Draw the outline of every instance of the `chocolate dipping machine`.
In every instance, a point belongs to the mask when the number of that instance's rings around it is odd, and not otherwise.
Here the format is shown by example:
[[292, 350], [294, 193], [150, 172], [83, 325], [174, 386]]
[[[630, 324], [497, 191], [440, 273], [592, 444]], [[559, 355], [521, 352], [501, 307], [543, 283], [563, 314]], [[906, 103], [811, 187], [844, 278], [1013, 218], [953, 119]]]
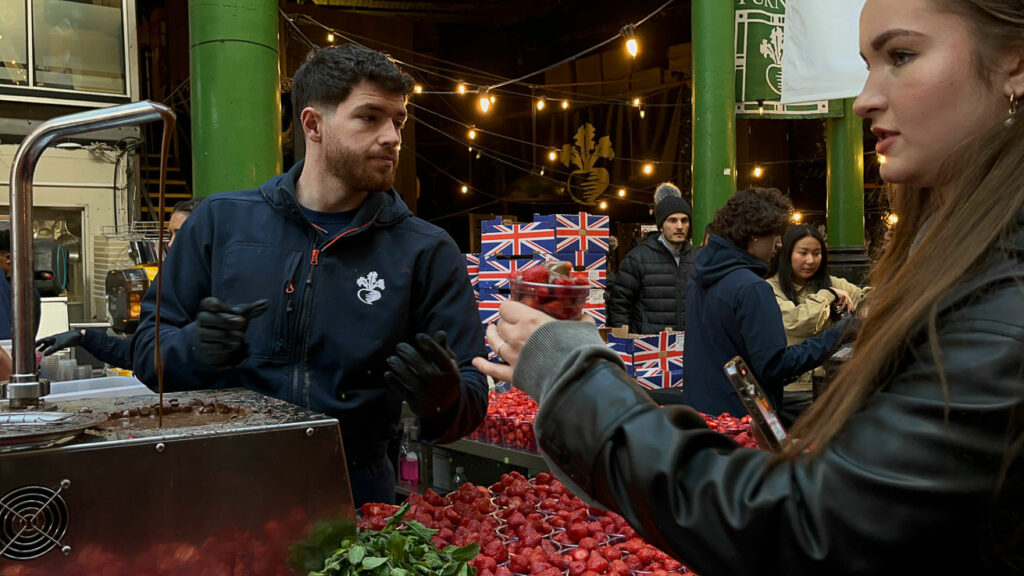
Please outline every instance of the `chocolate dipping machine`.
[[293, 574], [286, 561], [290, 545], [307, 538], [315, 522], [327, 521], [346, 525], [355, 519], [338, 421], [250, 391], [234, 389], [165, 394], [162, 409], [157, 394], [105, 397], [90, 390], [50, 396], [50, 384], [38, 376], [34, 357], [33, 312], [32, 178], [37, 158], [56, 137], [174, 117], [165, 106], [147, 101], [64, 116], [44, 123], [25, 139], [14, 157], [11, 173], [13, 375], [3, 388], [0, 403], [0, 576], [48, 575], [282, 575]]

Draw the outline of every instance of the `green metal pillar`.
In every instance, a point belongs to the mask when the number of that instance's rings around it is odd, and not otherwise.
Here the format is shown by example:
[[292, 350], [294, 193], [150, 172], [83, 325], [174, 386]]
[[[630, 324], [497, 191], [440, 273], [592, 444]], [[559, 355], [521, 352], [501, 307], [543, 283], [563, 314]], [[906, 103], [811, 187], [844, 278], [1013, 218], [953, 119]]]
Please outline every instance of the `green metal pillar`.
[[693, 216], [694, 242], [698, 243], [703, 237], [705, 228], [712, 220], [715, 213], [736, 191], [735, 88], [734, 3], [730, 0], [693, 0], [692, 5], [693, 111], [692, 165], [693, 183]]
[[280, 83], [277, 0], [189, 0], [191, 97], [192, 111], [193, 194], [202, 197], [219, 192], [255, 187], [282, 170]]
[[864, 203], [863, 120], [853, 112], [853, 99], [842, 100], [843, 116], [839, 118], [828, 118], [826, 130], [827, 150], [827, 240], [829, 247], [830, 272], [856, 283], [861, 282], [869, 267], [869, 263], [864, 244]]

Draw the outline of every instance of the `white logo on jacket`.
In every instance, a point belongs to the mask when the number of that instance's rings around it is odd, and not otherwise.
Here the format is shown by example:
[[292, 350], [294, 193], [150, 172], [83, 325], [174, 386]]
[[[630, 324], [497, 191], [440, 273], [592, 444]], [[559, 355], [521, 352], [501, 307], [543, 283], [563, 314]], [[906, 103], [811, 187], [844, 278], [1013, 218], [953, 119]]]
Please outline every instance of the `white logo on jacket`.
[[366, 276], [358, 278], [356, 284], [361, 288], [357, 293], [357, 297], [365, 304], [371, 305], [382, 298], [381, 291], [385, 290], [385, 283], [383, 279], [378, 278], [378, 273], [375, 271], [371, 271]]

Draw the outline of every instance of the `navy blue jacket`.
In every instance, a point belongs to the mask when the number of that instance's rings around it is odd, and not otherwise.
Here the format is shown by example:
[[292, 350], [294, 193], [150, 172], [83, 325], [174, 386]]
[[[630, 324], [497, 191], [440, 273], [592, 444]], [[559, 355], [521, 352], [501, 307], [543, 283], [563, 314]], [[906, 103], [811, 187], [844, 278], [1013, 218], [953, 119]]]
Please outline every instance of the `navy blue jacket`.
[[799, 345], [788, 347], [782, 316], [771, 287], [763, 278], [768, 266], [749, 253], [720, 236], [711, 233], [706, 247], [701, 250], [696, 259], [694, 276], [689, 284], [687, 296], [686, 321], [684, 402], [705, 413], [716, 415], [726, 412], [738, 416], [746, 415], [747, 411], [723, 371], [723, 365], [737, 355], [745, 360], [777, 409], [782, 405], [783, 388], [787, 382], [823, 362], [838, 340], [846, 324], [841, 323]]
[[[471, 366], [472, 357], [485, 355], [483, 332], [464, 261], [454, 241], [441, 229], [414, 216], [394, 190], [369, 195], [348, 229], [327, 239], [307, 220], [295, 198], [295, 184], [303, 167], [301, 162], [285, 174], [276, 176], [255, 190], [221, 193], [208, 197], [183, 225], [163, 266], [161, 325], [165, 392], [216, 387], [243, 387], [339, 418], [349, 467], [383, 459], [388, 438], [397, 430], [402, 399], [388, 392], [383, 383], [386, 359], [400, 342], [411, 342], [416, 333], [446, 330], [461, 369], [462, 387], [457, 408], [442, 422], [422, 422], [420, 437], [425, 441], [451, 442], [476, 428], [487, 411], [487, 386], [484, 376]], [[268, 312], [250, 322], [246, 334], [250, 356], [236, 368], [217, 371], [199, 360], [193, 346], [200, 300], [212, 295], [232, 306], [265, 298], [271, 300]], [[152, 389], [158, 385], [153, 365], [156, 282], [144, 296], [140, 325], [132, 342], [135, 375]]]
[[[9, 278], [8, 278], [0, 271], [0, 339], [12, 339], [12, 330], [13, 313], [12, 300], [13, 293]], [[38, 290], [34, 290], [33, 300], [34, 302], [34, 318], [33, 337], [38, 333], [41, 317], [41, 296]]]
[[132, 360], [130, 346], [131, 341], [130, 337], [123, 337], [110, 334], [104, 329], [87, 329], [78, 344], [98, 360], [115, 367], [125, 369], [132, 369]]

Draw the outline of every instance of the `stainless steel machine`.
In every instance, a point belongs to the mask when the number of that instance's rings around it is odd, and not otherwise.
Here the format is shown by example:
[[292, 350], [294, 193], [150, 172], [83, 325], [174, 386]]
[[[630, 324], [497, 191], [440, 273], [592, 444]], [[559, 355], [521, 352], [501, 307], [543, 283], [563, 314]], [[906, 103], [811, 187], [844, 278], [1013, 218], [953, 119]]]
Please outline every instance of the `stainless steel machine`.
[[273, 576], [292, 574], [286, 563], [289, 546], [306, 538], [315, 523], [328, 520], [345, 525], [355, 519], [338, 421], [246, 390], [218, 390], [164, 395], [162, 405], [157, 395], [100, 398], [86, 390], [76, 396], [49, 397], [50, 385], [36, 372], [33, 335], [32, 175], [36, 161], [49, 142], [60, 136], [158, 119], [170, 112], [160, 104], [142, 102], [51, 119], [27, 137], [15, 155], [11, 173], [13, 373], [10, 382], [0, 388], [0, 576], [236, 575]]
[[164, 428], [157, 428], [157, 395], [73, 400], [56, 405], [59, 411], [0, 411], [0, 573], [6, 576], [173, 575], [291, 575], [286, 562], [289, 546], [308, 537], [315, 522], [354, 520], [354, 516], [338, 421], [246, 390], [234, 390], [165, 394]]

